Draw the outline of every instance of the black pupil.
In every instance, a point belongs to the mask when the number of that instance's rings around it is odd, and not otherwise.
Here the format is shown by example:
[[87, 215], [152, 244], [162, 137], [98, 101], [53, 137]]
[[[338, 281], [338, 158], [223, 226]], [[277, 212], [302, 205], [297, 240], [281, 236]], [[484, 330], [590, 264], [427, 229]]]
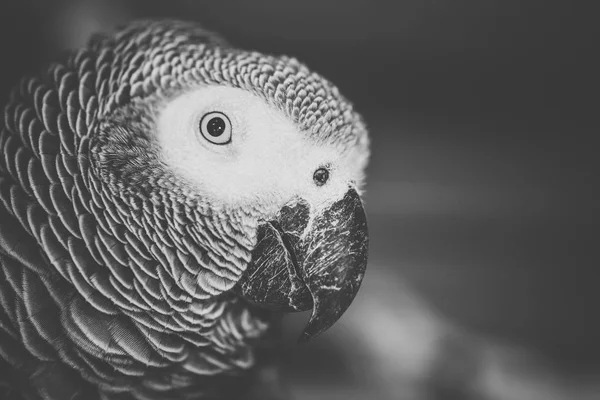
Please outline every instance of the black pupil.
[[328, 181], [329, 177], [329, 171], [324, 168], [320, 168], [315, 171], [313, 178], [315, 182], [318, 186], [322, 186], [323, 185]]
[[226, 124], [222, 117], [214, 117], [209, 120], [209, 121], [207, 125], [207, 129], [209, 134], [214, 137], [218, 137], [218, 136], [222, 135], [226, 128]]

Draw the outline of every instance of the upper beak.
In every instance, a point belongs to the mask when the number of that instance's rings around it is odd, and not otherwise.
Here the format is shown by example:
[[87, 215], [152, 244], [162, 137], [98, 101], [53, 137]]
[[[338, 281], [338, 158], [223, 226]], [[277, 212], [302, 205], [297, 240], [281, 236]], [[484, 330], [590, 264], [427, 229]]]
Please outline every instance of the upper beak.
[[259, 226], [257, 243], [252, 254], [252, 259], [236, 289], [247, 300], [264, 306], [287, 310], [305, 311], [312, 308], [312, 315], [299, 341], [305, 341], [323, 332], [335, 323], [350, 305], [357, 293], [366, 269], [368, 250], [368, 235], [366, 217], [360, 198], [355, 189], [350, 188], [343, 198], [320, 212], [312, 214], [309, 205], [301, 199], [283, 207], [275, 218]]

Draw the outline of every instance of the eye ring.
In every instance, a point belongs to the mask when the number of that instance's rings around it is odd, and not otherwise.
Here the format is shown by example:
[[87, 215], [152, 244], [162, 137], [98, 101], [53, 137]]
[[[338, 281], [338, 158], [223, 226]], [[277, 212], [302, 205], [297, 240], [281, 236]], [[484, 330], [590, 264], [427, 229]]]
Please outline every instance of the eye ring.
[[313, 177], [314, 183], [318, 186], [322, 186], [328, 182], [330, 175], [329, 169], [324, 167], [320, 167], [314, 172]]
[[232, 125], [230, 120], [225, 113], [217, 111], [213, 111], [205, 114], [200, 120], [199, 127], [200, 132], [204, 138], [212, 144], [223, 145], [230, 143], [232, 139]]

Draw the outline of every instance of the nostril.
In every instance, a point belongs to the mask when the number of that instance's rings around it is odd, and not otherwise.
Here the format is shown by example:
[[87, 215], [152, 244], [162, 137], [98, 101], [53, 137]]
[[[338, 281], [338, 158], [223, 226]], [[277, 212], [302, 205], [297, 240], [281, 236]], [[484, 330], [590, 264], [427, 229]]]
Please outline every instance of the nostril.
[[329, 173], [328, 169], [321, 167], [315, 171], [313, 175], [313, 179], [316, 185], [318, 186], [322, 186], [328, 181], [329, 177]]

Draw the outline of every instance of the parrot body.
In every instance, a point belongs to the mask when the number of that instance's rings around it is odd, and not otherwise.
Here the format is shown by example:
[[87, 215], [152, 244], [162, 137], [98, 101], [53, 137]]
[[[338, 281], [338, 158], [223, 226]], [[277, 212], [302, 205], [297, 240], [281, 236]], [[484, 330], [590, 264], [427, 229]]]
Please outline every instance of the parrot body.
[[[247, 399], [256, 384], [278, 315], [271, 308], [287, 311], [313, 309], [313, 319], [304, 335], [307, 339], [329, 327], [349, 305], [357, 291], [366, 265], [366, 227], [357, 191], [368, 154], [368, 140], [362, 120], [332, 85], [293, 59], [238, 50], [192, 23], [173, 21], [137, 21], [111, 35], [93, 38], [89, 46], [48, 67], [44, 73], [24, 80], [13, 90], [0, 124], [0, 394], [17, 399]], [[356, 266], [356, 272], [342, 272], [341, 264]]]

